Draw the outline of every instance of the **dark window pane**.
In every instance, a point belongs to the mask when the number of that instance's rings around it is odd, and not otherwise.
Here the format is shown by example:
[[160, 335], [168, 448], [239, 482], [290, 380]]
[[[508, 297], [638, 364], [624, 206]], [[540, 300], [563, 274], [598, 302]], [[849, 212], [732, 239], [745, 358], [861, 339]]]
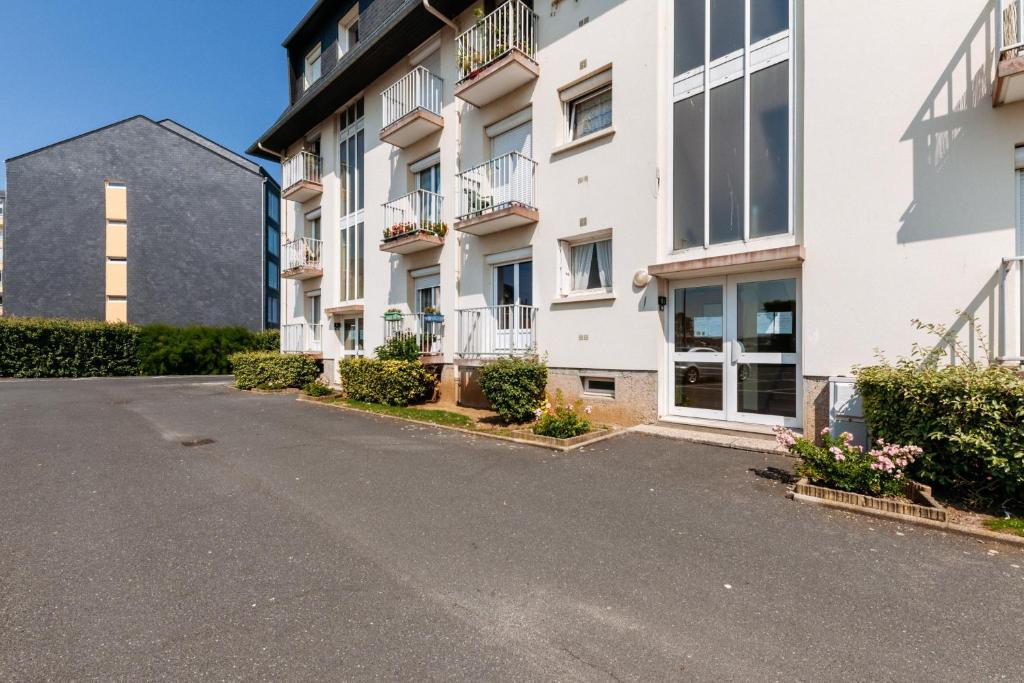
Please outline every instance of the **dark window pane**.
[[674, 298], [675, 352], [682, 352], [700, 350], [723, 351], [723, 292], [721, 286], [707, 286], [675, 289]]
[[796, 417], [796, 376], [795, 365], [739, 364], [737, 372], [737, 404], [739, 412], [790, 417]]
[[702, 94], [674, 103], [673, 183], [673, 250], [704, 245], [704, 95]]
[[723, 401], [722, 364], [685, 361], [676, 361], [675, 369], [674, 404], [679, 407], [715, 410], [722, 410]]
[[705, 0], [675, 0], [674, 35], [674, 73], [677, 75], [704, 64], [705, 54]]
[[497, 270], [498, 288], [498, 305], [509, 305], [515, 303], [514, 268], [514, 264], [505, 265], [499, 266]]
[[527, 306], [532, 306], [532, 261], [527, 261], [519, 263], [519, 299], [518, 303]]
[[749, 235], [755, 237], [787, 233], [789, 226], [789, 142], [788, 61], [758, 71], [751, 76], [750, 95], [750, 226]]
[[713, 61], [718, 58], [743, 48], [744, 44], [744, 0], [711, 0], [710, 35], [711, 42], [710, 59]]
[[796, 353], [796, 281], [792, 279], [777, 280], [743, 283], [737, 284], [737, 338], [745, 353]]
[[789, 22], [789, 0], [756, 0], [751, 3], [751, 44], [787, 29]]
[[744, 79], [737, 79], [712, 90], [710, 103], [709, 180], [710, 185], [709, 240], [712, 244], [739, 240], [743, 238], [744, 202]]

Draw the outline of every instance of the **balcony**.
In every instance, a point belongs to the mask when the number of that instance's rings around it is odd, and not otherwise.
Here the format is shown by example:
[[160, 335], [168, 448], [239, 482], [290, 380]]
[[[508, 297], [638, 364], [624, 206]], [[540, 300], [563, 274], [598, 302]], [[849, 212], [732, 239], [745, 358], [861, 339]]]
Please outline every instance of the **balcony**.
[[380, 246], [381, 251], [399, 254], [408, 254], [442, 246], [448, 227], [442, 220], [443, 199], [441, 195], [423, 190], [418, 190], [383, 205], [384, 211], [384, 223], [383, 240]]
[[321, 182], [322, 158], [308, 151], [302, 151], [285, 161], [282, 165], [282, 182], [284, 189], [282, 193], [282, 198], [301, 203], [309, 200], [321, 194], [323, 190]]
[[528, 356], [536, 354], [536, 325], [537, 307], [522, 305], [501, 305], [479, 308], [463, 309], [458, 311], [459, 341], [457, 352], [460, 356], [468, 358], [478, 358], [502, 356]]
[[993, 107], [1024, 100], [1024, 55], [1021, 50], [1024, 46], [1024, 0], [997, 0], [997, 6], [1002, 10], [995, 12], [996, 18], [997, 58], [995, 82], [993, 90]]
[[414, 339], [425, 362], [435, 360], [440, 363], [443, 352], [444, 323], [438, 314], [416, 313], [411, 314], [391, 315], [386, 314], [384, 320], [384, 332], [385, 342], [397, 337], [409, 337]]
[[322, 335], [323, 325], [319, 323], [313, 324], [303, 323], [283, 324], [280, 329], [281, 343], [281, 352], [286, 353], [296, 353], [319, 356], [322, 352]]
[[382, 141], [400, 148], [405, 148], [442, 129], [443, 121], [441, 114], [443, 81], [423, 67], [419, 66], [382, 92], [383, 124], [379, 136]]
[[536, 61], [536, 15], [522, 0], [510, 0], [477, 21], [475, 25], [457, 38], [457, 57], [460, 78], [453, 92], [455, 96], [477, 107], [481, 107], [500, 98], [537, 78], [539, 74], [539, 67]]
[[321, 258], [322, 240], [303, 237], [290, 241], [284, 245], [282, 251], [282, 268], [281, 277], [286, 278], [301, 280], [322, 276], [323, 272]]
[[454, 225], [455, 229], [465, 233], [481, 236], [537, 222], [539, 215], [535, 202], [535, 178], [536, 162], [517, 152], [512, 152], [465, 171], [458, 175], [459, 186], [460, 214]]

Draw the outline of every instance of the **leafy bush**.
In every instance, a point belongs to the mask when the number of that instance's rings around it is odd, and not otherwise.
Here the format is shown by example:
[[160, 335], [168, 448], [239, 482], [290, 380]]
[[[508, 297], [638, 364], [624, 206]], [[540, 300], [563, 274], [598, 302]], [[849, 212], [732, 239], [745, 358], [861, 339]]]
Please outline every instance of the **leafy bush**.
[[418, 361], [420, 357], [420, 349], [419, 342], [415, 334], [408, 333], [400, 333], [391, 337], [382, 345], [375, 349], [375, 354], [379, 360], [384, 360]]
[[25, 377], [72, 377], [137, 375], [140, 371], [138, 357], [138, 328], [129, 324], [30, 318], [2, 318], [0, 322], [0, 376]]
[[1024, 379], [1014, 371], [998, 367], [956, 366], [940, 368], [915, 366], [904, 362], [894, 366], [884, 365], [862, 368], [857, 371], [857, 387], [863, 402], [866, 421], [873, 435], [888, 441], [919, 444], [924, 450], [923, 456], [916, 461], [910, 473], [917, 479], [931, 484], [945, 495], [959, 498], [969, 504], [985, 508], [1024, 509]]
[[395, 406], [403, 406], [428, 399], [432, 394], [437, 380], [419, 361], [370, 359], [362, 357], [344, 359], [339, 365], [339, 375], [343, 389], [347, 398], [357, 401]]
[[539, 435], [566, 439], [576, 437], [591, 431], [592, 426], [589, 420], [585, 415], [589, 415], [591, 411], [590, 406], [583, 407], [582, 401], [577, 400], [574, 404], [567, 404], [564, 399], [561, 390], [557, 390], [553, 404], [550, 400], [535, 411], [537, 421], [533, 428], [533, 432]]
[[316, 380], [321, 371], [318, 362], [311, 358], [298, 354], [285, 354], [269, 351], [252, 351], [233, 354], [229, 359], [236, 378], [236, 386], [241, 389], [263, 388], [272, 389], [296, 388], [302, 387]]
[[845, 431], [838, 437], [833, 437], [827, 427], [821, 433], [823, 445], [819, 446], [806, 438], [798, 437], [786, 428], [775, 428], [777, 441], [801, 460], [795, 469], [798, 475], [805, 477], [815, 484], [850, 492], [874, 496], [896, 496], [904, 494], [908, 480], [906, 469], [923, 453], [919, 447], [911, 445], [904, 446], [878, 441], [875, 448], [867, 452], [860, 446], [852, 445], [853, 435]]
[[253, 332], [241, 327], [221, 327], [199, 326], [178, 327], [162, 324], [151, 324], [139, 327], [139, 361], [141, 373], [147, 375], [187, 375], [229, 374], [231, 370], [230, 356], [235, 353], [253, 350], [276, 350], [280, 340], [277, 333]]
[[520, 358], [504, 358], [488, 363], [479, 369], [479, 381], [482, 391], [494, 410], [508, 423], [521, 423], [529, 421], [536, 417], [535, 411], [544, 400], [548, 372], [546, 364], [537, 358], [524, 359]]
[[321, 397], [328, 396], [334, 393], [333, 389], [322, 381], [317, 380], [306, 384], [302, 387], [302, 392], [306, 395], [313, 397]]

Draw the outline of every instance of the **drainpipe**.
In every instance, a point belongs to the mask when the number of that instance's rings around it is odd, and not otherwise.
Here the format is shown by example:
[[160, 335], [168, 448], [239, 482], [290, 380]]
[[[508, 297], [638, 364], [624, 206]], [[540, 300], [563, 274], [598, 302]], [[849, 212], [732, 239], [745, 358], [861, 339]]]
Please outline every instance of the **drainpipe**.
[[458, 33], [460, 28], [451, 20], [435, 8], [430, 5], [430, 0], [422, 0], [422, 5], [424, 9], [447, 25]]

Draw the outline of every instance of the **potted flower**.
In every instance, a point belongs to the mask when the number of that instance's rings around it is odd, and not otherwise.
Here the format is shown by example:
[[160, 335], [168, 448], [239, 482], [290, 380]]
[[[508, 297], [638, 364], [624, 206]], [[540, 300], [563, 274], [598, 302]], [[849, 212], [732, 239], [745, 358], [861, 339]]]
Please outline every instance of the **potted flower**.
[[402, 311], [397, 308], [388, 308], [384, 313], [384, 317], [385, 321], [393, 322], [397, 321], [401, 321], [403, 317]]
[[444, 323], [444, 316], [440, 312], [438, 308], [433, 306], [426, 306], [423, 311], [423, 319], [425, 323]]

